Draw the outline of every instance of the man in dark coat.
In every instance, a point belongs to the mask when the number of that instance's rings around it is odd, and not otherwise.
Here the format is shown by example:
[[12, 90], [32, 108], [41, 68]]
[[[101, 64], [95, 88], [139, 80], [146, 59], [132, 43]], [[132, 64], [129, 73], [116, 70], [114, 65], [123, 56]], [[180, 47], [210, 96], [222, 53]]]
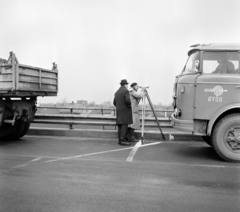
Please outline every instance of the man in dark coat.
[[116, 107], [116, 123], [118, 126], [118, 132], [119, 144], [122, 145], [132, 145], [128, 142], [127, 141], [127, 137], [129, 133], [128, 130], [128, 125], [133, 123], [132, 116], [132, 110], [130, 97], [128, 89], [128, 83], [126, 79], [124, 79], [120, 81], [121, 86], [115, 94], [113, 103]]

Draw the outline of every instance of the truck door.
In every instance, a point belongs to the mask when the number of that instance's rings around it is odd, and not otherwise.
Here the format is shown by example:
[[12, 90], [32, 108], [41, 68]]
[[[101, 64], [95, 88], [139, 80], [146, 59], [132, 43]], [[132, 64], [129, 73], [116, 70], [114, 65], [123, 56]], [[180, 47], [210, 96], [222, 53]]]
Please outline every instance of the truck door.
[[210, 120], [213, 115], [220, 109], [230, 104], [239, 103], [240, 95], [240, 90], [239, 59], [239, 52], [202, 52], [202, 65], [201, 67], [202, 75], [197, 78], [196, 85], [195, 118], [196, 119]]
[[[182, 73], [178, 79], [176, 85], [176, 98], [177, 96], [176, 102], [176, 106], [180, 112], [181, 114], [178, 118], [179, 120], [183, 120], [187, 122], [189, 127], [185, 130], [189, 130], [192, 131], [193, 129], [193, 120], [194, 110], [195, 90], [195, 82], [197, 78], [199, 75], [198, 69], [199, 61], [199, 51], [195, 51], [190, 55], [184, 69]], [[191, 125], [191, 129], [189, 128]]]

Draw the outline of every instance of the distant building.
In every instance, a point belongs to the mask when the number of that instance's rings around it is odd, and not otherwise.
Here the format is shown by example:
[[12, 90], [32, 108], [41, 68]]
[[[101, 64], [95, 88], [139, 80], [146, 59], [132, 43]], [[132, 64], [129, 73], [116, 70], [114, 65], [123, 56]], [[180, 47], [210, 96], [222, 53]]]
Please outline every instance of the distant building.
[[76, 104], [82, 107], [86, 107], [88, 105], [88, 101], [84, 100], [77, 100]]

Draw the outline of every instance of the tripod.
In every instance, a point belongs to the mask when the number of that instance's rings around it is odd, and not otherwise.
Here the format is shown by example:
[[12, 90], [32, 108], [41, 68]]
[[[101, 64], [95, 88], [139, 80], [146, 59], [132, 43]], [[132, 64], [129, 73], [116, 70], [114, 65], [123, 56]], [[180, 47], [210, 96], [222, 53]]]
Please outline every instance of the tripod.
[[142, 112], [142, 130], [141, 134], [142, 142], [143, 145], [144, 129], [144, 125], [145, 111], [145, 107], [146, 97], [147, 97], [149, 104], [156, 120], [158, 126], [163, 139], [164, 141], [165, 139], [165, 137], [162, 131], [161, 127], [159, 123], [155, 112], [150, 98], [148, 93], [146, 89], [145, 92], [146, 95], [143, 97]]

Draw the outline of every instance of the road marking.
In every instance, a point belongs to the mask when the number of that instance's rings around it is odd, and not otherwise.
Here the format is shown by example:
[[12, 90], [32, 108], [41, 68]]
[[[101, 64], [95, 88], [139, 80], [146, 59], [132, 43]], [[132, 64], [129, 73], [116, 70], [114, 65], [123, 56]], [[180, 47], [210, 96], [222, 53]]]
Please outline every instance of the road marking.
[[163, 142], [157, 142], [145, 144], [141, 145], [141, 141], [137, 142], [136, 144], [130, 153], [127, 159], [126, 160], [126, 161], [131, 162], [133, 161], [133, 157], [134, 157], [138, 149], [138, 148], [147, 146], [154, 145], [162, 143]]
[[183, 164], [186, 165], [190, 166], [203, 167], [216, 168], [225, 168], [225, 166], [217, 165], [203, 165], [199, 164], [201, 165], [197, 164], [196, 165], [194, 164]]
[[46, 163], [53, 162], [63, 160], [75, 159], [77, 158], [89, 156], [101, 154], [113, 152], [121, 151], [134, 148], [135, 147], [126, 147], [128, 148], [117, 149], [105, 151], [98, 152], [85, 154], [81, 155], [79, 155], [68, 157], [64, 157], [56, 159], [45, 161], [42, 163]]
[[44, 158], [49, 159], [54, 158], [58, 158], [60, 157], [48, 156], [44, 156], [32, 155], [28, 155], [14, 154], [0, 154], [0, 156], [5, 156], [20, 157], [26, 157], [37, 158], [35, 157], [40, 158]]
[[141, 145], [140, 147], [142, 147], [154, 145], [162, 143], [163, 142], [153, 142], [155, 143], [150, 143]]
[[158, 162], [159, 165], [165, 165], [178, 166], [182, 166], [197, 167], [213, 168], [227, 168], [240, 169], [240, 165], [239, 167], [230, 166], [216, 165], [200, 164], [195, 164], [183, 163], [167, 162]]
[[41, 160], [43, 158], [40, 157], [38, 157], [32, 160], [31, 161], [31, 162], [35, 162]]
[[27, 163], [13, 167], [14, 169], [17, 168], [23, 167], [29, 165], [29, 163]]
[[42, 159], [42, 157], [38, 157], [25, 163], [14, 167], [12, 168], [18, 168], [23, 167], [28, 165], [32, 162], [34, 162], [38, 161]]
[[136, 144], [130, 153], [127, 159], [126, 160], [126, 161], [131, 162], [132, 162], [133, 158], [136, 153], [138, 149], [141, 145], [141, 142], [140, 141], [136, 143]]
[[[85, 154], [68, 157], [64, 157], [44, 156], [33, 155], [7, 154], [0, 154], [0, 156], [22, 157], [26, 157], [35, 158], [25, 163], [14, 167], [15, 168], [25, 167], [33, 162], [36, 162], [42, 160], [40, 159], [45, 159], [45, 161], [40, 162], [42, 163], [47, 163], [57, 161], [72, 159], [76, 159], [82, 157], [96, 155], [101, 154], [114, 152], [121, 151], [129, 149], [133, 149], [135, 148], [135, 152], [133, 155], [133, 150], [132, 150], [127, 160], [129, 162], [130, 162], [130, 156], [131, 154], [132, 159], [131, 160], [132, 161], [134, 156], [136, 153], [138, 149], [138, 148], [148, 146], [155, 145], [164, 142], [155, 142], [153, 143], [149, 143], [141, 145], [137, 144], [133, 147], [129, 147], [125, 148], [111, 150], [98, 152]], [[219, 168], [236, 169], [240, 169], [240, 166], [231, 166], [231, 164], [227, 165], [218, 165], [198, 164], [180, 163], [162, 162], [158, 161], [157, 163], [163, 165], [182, 166], [196, 167], [215, 168]], [[168, 142], [171, 143], [176, 143], [174, 142]], [[140, 143], [142, 142], [137, 142]]]
[[[27, 135], [23, 136], [26, 137], [32, 138], [31, 137], [38, 139], [44, 139], [42, 138], [46, 139], [48, 138], [58, 140], [66, 140], [66, 138], [61, 136], [53, 136], [49, 135], [43, 136]], [[86, 137], [81, 138], [79, 137], [68, 137], [68, 140], [86, 141], [91, 140], [96, 140], [96, 138]], [[97, 140], [114, 140], [111, 138], [97, 138]]]
[[[134, 147], [130, 147], [119, 149], [110, 150], [98, 152], [85, 154], [82, 155], [78, 155], [69, 157], [64, 157], [50, 160], [42, 162], [45, 163], [54, 162], [62, 160], [66, 160], [75, 159], [82, 157], [90, 156], [95, 155], [101, 154], [114, 152], [126, 150], [131, 149], [133, 149], [136, 145]], [[158, 142], [152, 143], [141, 145], [141, 142], [137, 142], [140, 143], [140, 147], [148, 146], [153, 145], [155, 145], [161, 143], [163, 142]]]

